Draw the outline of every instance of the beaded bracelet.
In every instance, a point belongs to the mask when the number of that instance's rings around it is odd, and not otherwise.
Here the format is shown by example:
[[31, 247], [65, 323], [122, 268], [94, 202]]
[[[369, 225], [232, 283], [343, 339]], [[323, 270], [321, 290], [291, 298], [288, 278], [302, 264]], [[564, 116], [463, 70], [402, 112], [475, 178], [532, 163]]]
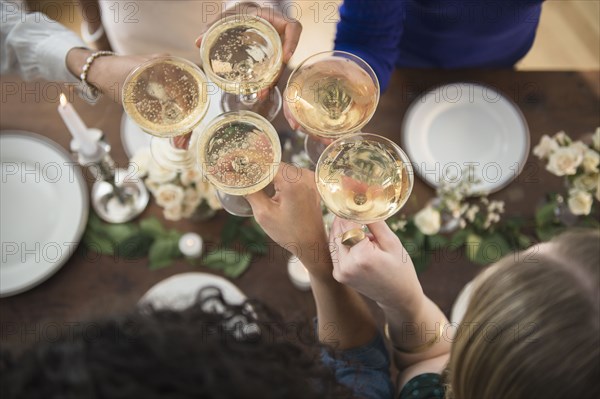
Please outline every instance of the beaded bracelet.
[[438, 340], [442, 336], [443, 330], [445, 323], [443, 319], [439, 324], [439, 330], [436, 331], [436, 335], [431, 339], [423, 344], [409, 349], [404, 349], [399, 347], [395, 345], [393, 341], [390, 337], [389, 328], [389, 324], [390, 323], [386, 322], [384, 328], [384, 334], [387, 339], [391, 342], [394, 349], [400, 352], [410, 354], [414, 354], [424, 352], [433, 346]]
[[89, 91], [94, 99], [99, 96], [99, 90], [87, 81], [87, 75], [90, 68], [93, 63], [96, 59], [100, 57], [105, 56], [115, 55], [115, 53], [111, 51], [98, 51], [91, 54], [86, 60], [86, 62], [83, 67], [80, 76], [80, 80]]

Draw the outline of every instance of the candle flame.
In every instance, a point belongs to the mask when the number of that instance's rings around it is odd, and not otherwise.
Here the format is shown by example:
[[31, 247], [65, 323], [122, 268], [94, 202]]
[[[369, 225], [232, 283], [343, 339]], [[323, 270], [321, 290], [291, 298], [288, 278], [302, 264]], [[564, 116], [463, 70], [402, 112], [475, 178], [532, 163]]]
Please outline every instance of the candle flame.
[[60, 99], [60, 105], [64, 107], [65, 106], [66, 106], [68, 102], [66, 97], [63, 92], [62, 94], [61, 92]]
[[191, 239], [187, 239], [186, 242], [186, 243], [188, 246], [192, 246], [194, 244], [194, 240], [190, 238]]

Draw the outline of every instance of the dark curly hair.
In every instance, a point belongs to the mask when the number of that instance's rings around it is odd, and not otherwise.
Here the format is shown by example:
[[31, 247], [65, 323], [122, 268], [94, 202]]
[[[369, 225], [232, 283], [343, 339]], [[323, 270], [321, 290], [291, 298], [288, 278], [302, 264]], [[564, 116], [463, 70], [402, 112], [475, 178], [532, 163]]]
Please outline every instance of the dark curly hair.
[[90, 323], [56, 342], [37, 345], [27, 350], [14, 361], [6, 352], [2, 357], [1, 395], [2, 399], [17, 398], [129, 398], [142, 399], [165, 398], [175, 399], [192, 398], [300, 398], [305, 399], [314, 398], [351, 397], [351, 392], [336, 382], [332, 370], [322, 365], [319, 359], [321, 347], [315, 338], [311, 328], [298, 328], [297, 324], [285, 323], [274, 313], [260, 303], [250, 301], [238, 306], [227, 304], [217, 288], [206, 288], [201, 291], [195, 304], [183, 311], [147, 307], [138, 309], [129, 314], [93, 323], [94, 336], [90, 338]]

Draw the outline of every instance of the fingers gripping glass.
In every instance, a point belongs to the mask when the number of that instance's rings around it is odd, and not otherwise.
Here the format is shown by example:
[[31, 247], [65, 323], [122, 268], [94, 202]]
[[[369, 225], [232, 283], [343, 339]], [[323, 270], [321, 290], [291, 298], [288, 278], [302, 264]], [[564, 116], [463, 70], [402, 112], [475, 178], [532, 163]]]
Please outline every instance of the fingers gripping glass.
[[356, 133], [338, 139], [328, 146], [318, 160], [315, 175], [317, 188], [323, 201], [329, 210], [341, 218], [364, 225], [362, 229], [353, 229], [346, 232], [341, 236], [343, 244], [351, 246], [365, 238], [365, 224], [385, 220], [399, 211], [405, 204], [412, 191], [414, 180], [413, 168], [407, 156], [401, 148], [389, 139], [374, 134]]

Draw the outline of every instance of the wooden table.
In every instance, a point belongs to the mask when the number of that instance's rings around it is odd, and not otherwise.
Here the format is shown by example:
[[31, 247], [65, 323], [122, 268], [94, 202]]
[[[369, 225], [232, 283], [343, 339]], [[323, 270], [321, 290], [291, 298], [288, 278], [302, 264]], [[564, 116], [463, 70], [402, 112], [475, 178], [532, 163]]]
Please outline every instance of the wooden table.
[[[193, 267], [182, 261], [168, 268], [152, 271], [148, 269], [145, 261], [132, 261], [102, 257], [89, 262], [80, 250], [51, 278], [36, 288], [16, 296], [0, 299], [0, 341], [3, 346], [15, 347], [49, 339], [56, 328], [131, 309], [144, 292], [160, 280], [178, 273], [194, 271], [208, 271], [201, 267]], [[386, 136], [399, 142], [401, 123], [409, 104], [421, 93], [440, 84], [461, 81], [476, 81], [497, 88], [516, 103], [522, 111], [529, 125], [532, 145], [538, 142], [542, 134], [552, 134], [563, 129], [575, 138], [600, 126], [600, 77], [598, 71], [581, 73], [571, 72], [519, 72], [511, 70], [435, 71], [400, 70], [395, 73], [374, 117], [365, 130]], [[0, 128], [24, 130], [41, 133], [68, 149], [69, 135], [56, 110], [58, 102], [58, 86], [53, 83], [24, 83], [10, 75], [0, 78], [1, 92]], [[294, 289], [287, 276], [286, 265], [287, 255], [272, 245], [272, 256], [255, 259], [249, 270], [234, 282], [250, 297], [260, 299], [283, 314], [287, 320], [306, 320], [314, 315], [314, 304], [311, 294]], [[434, 256], [431, 265], [419, 276], [425, 292], [448, 314], [459, 290], [478, 273], [480, 267], [470, 263], [461, 252]], [[561, 190], [562, 181], [543, 170], [536, 158], [530, 158], [522, 175], [508, 187], [495, 194], [493, 198], [506, 200], [507, 215], [521, 215], [531, 218], [545, 192]], [[93, 107], [75, 98], [75, 106], [88, 125], [102, 129], [113, 145], [113, 155], [118, 164], [125, 165], [127, 161], [119, 136], [122, 107], [106, 99]], [[185, 221], [167, 224], [183, 231], [197, 231], [207, 240], [217, 241], [226, 216], [222, 214], [200, 225]], [[411, 213], [421, 208], [435, 193], [432, 189], [417, 178], [411, 199], [405, 211]], [[160, 215], [161, 211], [153, 202], [143, 215]]]

